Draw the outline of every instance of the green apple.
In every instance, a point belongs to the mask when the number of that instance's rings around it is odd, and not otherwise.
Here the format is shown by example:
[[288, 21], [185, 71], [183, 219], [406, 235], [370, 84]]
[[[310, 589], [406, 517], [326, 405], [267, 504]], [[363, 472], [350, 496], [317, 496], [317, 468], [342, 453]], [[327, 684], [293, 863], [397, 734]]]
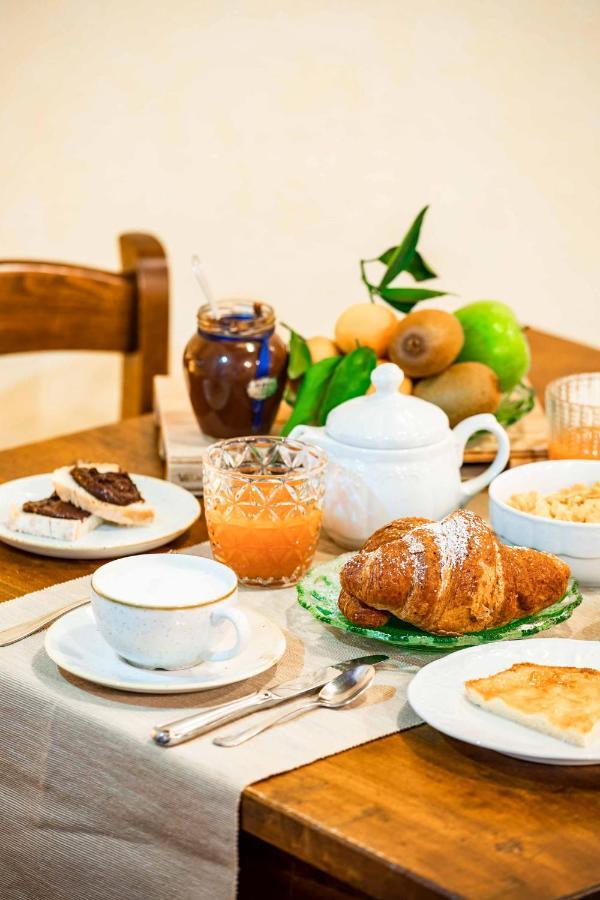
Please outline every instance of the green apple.
[[502, 391], [508, 392], [522, 379], [529, 369], [530, 361], [530, 353], [528, 344], [511, 308], [502, 302], [481, 300], [458, 309], [455, 313], [463, 328], [465, 340], [462, 350], [455, 362], [472, 361], [481, 362], [495, 371], [499, 379]]

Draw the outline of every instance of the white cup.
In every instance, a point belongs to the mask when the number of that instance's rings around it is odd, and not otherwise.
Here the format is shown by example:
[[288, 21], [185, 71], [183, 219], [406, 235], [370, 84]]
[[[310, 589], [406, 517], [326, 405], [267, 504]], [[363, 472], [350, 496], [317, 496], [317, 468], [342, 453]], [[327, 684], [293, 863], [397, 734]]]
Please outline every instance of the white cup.
[[[114, 560], [98, 568], [92, 578], [92, 607], [100, 633], [110, 646], [125, 660], [137, 666], [153, 669], [179, 669], [191, 667], [201, 662], [227, 660], [241, 652], [248, 642], [249, 628], [246, 615], [233, 606], [238, 594], [237, 575], [228, 567], [213, 560], [191, 555], [169, 553], [141, 555]], [[229, 621], [235, 629], [235, 639], [227, 649], [216, 649], [222, 638], [219, 623]]]

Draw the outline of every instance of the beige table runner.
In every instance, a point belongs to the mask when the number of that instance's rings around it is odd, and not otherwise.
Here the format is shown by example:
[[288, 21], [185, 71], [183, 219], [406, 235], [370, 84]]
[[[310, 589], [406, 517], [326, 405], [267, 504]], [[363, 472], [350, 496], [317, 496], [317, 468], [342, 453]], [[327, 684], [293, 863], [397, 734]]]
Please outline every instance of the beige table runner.
[[[237, 875], [238, 806], [245, 785], [419, 723], [405, 699], [409, 675], [383, 670], [356, 709], [340, 711], [320, 710], [234, 749], [216, 748], [209, 735], [175, 748], [159, 749], [149, 740], [150, 728], [204, 704], [216, 704], [337, 660], [386, 649], [382, 645], [324, 627], [297, 605], [294, 589], [266, 591], [243, 590], [240, 604], [263, 612], [285, 629], [288, 651], [275, 669], [246, 683], [205, 693], [156, 697], [123, 693], [97, 687], [57, 670], [44, 651], [42, 634], [0, 650], [0, 714], [2, 741], [2, 801], [0, 805], [0, 897], [15, 900], [189, 900], [230, 898], [234, 893]], [[89, 578], [71, 581], [0, 605], [0, 627], [5, 627], [88, 594]], [[600, 594], [590, 595], [571, 619], [548, 634], [600, 640]], [[390, 648], [391, 656], [425, 665], [433, 656], [400, 654]], [[206, 544], [186, 551], [207, 554]]]
[[[218, 704], [331, 662], [386, 649], [372, 642], [325, 628], [297, 604], [295, 590], [242, 590], [240, 605], [264, 612], [286, 632], [287, 651], [276, 668], [245, 683], [204, 693], [174, 696], [134, 695], [97, 687], [59, 671], [44, 653], [42, 633], [0, 650], [0, 717], [2, 740], [2, 800], [0, 804], [0, 896], [12, 900], [173, 900], [225, 899], [234, 895], [237, 875], [238, 806], [243, 787], [254, 782], [415, 724], [419, 721], [406, 702], [407, 674], [384, 670], [355, 709], [340, 711], [320, 710], [234, 749], [216, 748], [210, 735], [171, 749], [157, 748], [149, 738], [151, 728], [205, 704]], [[0, 628], [15, 624], [89, 593], [89, 578], [80, 578], [0, 605]], [[209, 553], [206, 544], [185, 552]]]

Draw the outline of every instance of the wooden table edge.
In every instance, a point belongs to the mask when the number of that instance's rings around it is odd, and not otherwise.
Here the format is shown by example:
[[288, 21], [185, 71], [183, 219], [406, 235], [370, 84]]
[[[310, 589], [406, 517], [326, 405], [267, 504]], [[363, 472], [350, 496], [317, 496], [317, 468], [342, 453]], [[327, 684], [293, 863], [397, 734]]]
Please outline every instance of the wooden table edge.
[[[261, 790], [261, 786], [274, 783], [281, 775], [274, 775], [246, 787], [242, 794], [240, 812], [240, 826], [242, 830], [324, 872], [379, 900], [391, 900], [400, 896], [405, 900], [412, 898], [457, 897], [458, 895], [431, 880], [421, 876], [362, 843], [348, 839], [336, 831], [325, 831], [315, 818], [296, 811], [290, 812], [283, 803], [275, 801]], [[408, 730], [429, 728], [424, 723], [394, 734], [399, 739]], [[317, 761], [289, 770], [293, 772], [314, 765]], [[353, 751], [354, 747], [333, 756], [340, 757]], [[375, 740], [384, 741], [389, 735]]]

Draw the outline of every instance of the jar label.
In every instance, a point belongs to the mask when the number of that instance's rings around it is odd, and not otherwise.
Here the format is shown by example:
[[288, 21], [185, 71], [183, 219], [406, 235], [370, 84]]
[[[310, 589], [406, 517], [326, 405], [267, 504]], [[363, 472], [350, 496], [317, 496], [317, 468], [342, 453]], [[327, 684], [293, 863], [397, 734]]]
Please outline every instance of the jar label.
[[264, 400], [272, 396], [276, 393], [278, 385], [277, 379], [272, 377], [261, 377], [263, 378], [254, 379], [247, 384], [247, 392], [249, 397], [254, 400]]

